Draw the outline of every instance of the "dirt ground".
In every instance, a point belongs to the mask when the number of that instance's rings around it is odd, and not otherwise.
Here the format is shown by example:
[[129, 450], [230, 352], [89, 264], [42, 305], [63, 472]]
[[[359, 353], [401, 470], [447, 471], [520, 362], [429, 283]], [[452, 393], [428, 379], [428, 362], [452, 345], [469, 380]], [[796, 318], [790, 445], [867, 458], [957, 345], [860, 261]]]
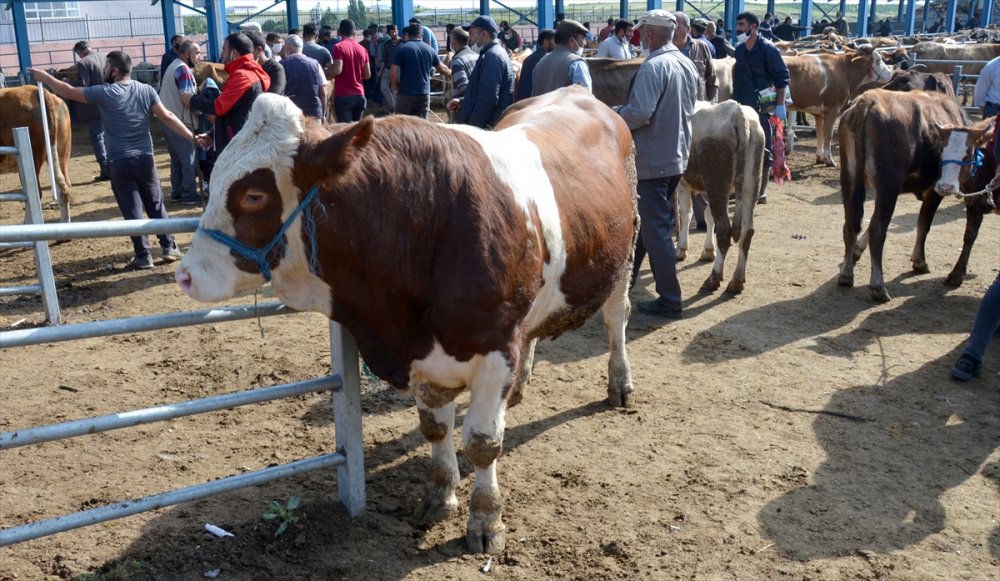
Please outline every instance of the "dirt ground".
[[[421, 491], [429, 449], [419, 432], [412, 398], [367, 382], [363, 401], [368, 503], [365, 515], [351, 519], [336, 501], [336, 471], [332, 469], [0, 549], [0, 580], [49, 579], [257, 580], [390, 579], [936, 579], [997, 580], [1000, 569], [1000, 340], [989, 346], [983, 377], [963, 385], [948, 379], [948, 370], [963, 346], [980, 298], [1000, 267], [1000, 218], [986, 217], [964, 286], [955, 290], [942, 284], [961, 247], [964, 209], [955, 199], [944, 200], [928, 242], [929, 275], [909, 271], [918, 204], [910, 195], [900, 201], [889, 234], [885, 264], [890, 303], [874, 304], [863, 286], [838, 288], [842, 216], [836, 169], [812, 166], [814, 140], [806, 137], [790, 160], [795, 181], [770, 188], [770, 204], [758, 207], [746, 291], [737, 297], [698, 291], [711, 265], [690, 260], [678, 266], [685, 294], [685, 319], [667, 323], [634, 313], [627, 332], [638, 406], [626, 412], [605, 404], [606, 338], [599, 320], [538, 349], [534, 378], [523, 403], [511, 410], [498, 473], [506, 501], [507, 549], [482, 573], [487, 557], [463, 553], [471, 467], [461, 454], [460, 513], [428, 529], [410, 518]], [[316, 313], [275, 318], [247, 321], [0, 351], [0, 430], [4, 431], [318, 376], [330, 365], [326, 320]], [[0, 453], [0, 526], [7, 527], [333, 451], [330, 396], [312, 395]], [[142, 272], [125, 272], [131, 246], [125, 238], [73, 241], [51, 247], [60, 299], [68, 323], [201, 308], [178, 292], [169, 265]], [[90, 183], [96, 169], [84, 132], [77, 132], [70, 173], [79, 199], [73, 214], [79, 221], [119, 218], [108, 183]], [[0, 328], [41, 323], [39, 297], [0, 298]], [[33, 271], [29, 251], [0, 249], [0, 285], [28, 284]], [[276, 521], [262, 519], [270, 499], [282, 502], [300, 495], [299, 521], [275, 538]], [[0, 224], [21, 222], [20, 204], [0, 206]], [[632, 300], [651, 298], [652, 279], [646, 269]], [[207, 522], [232, 531], [235, 538], [218, 539], [203, 532]], [[200, 209], [170, 205], [173, 216], [197, 216]], [[0, 176], [0, 192], [16, 189], [15, 176]], [[867, 255], [856, 270], [859, 284], [868, 279]], [[161, 176], [167, 176], [166, 154], [157, 155]], [[251, 294], [231, 304], [253, 303]], [[177, 237], [185, 249], [191, 235]]]

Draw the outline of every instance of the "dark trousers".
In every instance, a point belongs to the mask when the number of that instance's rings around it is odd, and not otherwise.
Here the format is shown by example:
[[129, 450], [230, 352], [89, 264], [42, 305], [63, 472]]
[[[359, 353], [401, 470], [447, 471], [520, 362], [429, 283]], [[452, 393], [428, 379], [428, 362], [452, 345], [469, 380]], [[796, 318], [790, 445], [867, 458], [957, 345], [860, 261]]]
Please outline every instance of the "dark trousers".
[[759, 119], [765, 135], [765, 149], [763, 159], [763, 178], [761, 181], [761, 189], [759, 193], [760, 197], [766, 195], [766, 188], [770, 176], [770, 172], [773, 162], [772, 150], [773, 128], [770, 122], [770, 116], [766, 113], [759, 113]]
[[99, 118], [88, 123], [88, 131], [91, 144], [97, 161], [100, 167], [102, 173], [106, 173], [108, 164], [106, 150], [104, 140], [104, 130], [102, 122]]
[[173, 131], [161, 124], [163, 132], [166, 138], [170, 162], [171, 199], [183, 201], [199, 200], [196, 181], [196, 148], [192, 141]]
[[429, 113], [429, 107], [430, 103], [429, 94], [417, 95], [400, 95], [396, 96], [395, 114], [403, 115], [411, 115], [420, 117], [426, 119]]
[[638, 180], [638, 209], [641, 221], [640, 236], [637, 242], [633, 272], [633, 280], [635, 280], [644, 258], [648, 251], [659, 303], [678, 312], [682, 310], [681, 291], [676, 270], [676, 251], [672, 237], [676, 221], [674, 195], [682, 177], [678, 175], [672, 177]]
[[354, 96], [334, 96], [334, 110], [337, 123], [345, 123], [355, 121], [359, 121], [362, 117], [367, 104], [365, 96], [361, 95]]
[[[143, 219], [143, 209], [149, 219], [168, 218], [153, 157], [149, 154], [110, 161], [111, 186], [124, 220]], [[146, 256], [149, 252], [149, 247], [145, 236], [135, 236], [131, 238], [136, 256]], [[158, 235], [161, 248], [167, 248], [174, 244], [173, 235]]]
[[966, 347], [962, 353], [977, 361], [982, 362], [986, 348], [1000, 324], [1000, 273], [987, 290], [979, 306], [976, 318]]

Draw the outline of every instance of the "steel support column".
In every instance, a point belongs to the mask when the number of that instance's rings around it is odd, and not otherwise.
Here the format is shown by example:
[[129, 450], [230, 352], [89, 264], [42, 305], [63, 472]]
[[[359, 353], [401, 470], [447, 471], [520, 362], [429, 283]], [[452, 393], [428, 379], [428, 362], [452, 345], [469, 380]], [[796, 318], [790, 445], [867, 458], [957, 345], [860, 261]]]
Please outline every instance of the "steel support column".
[[857, 36], [862, 37], [868, 36], [868, 0], [859, 0], [858, 7], [858, 13]]
[[730, 34], [729, 41], [735, 45], [735, 32], [737, 16], [744, 11], [744, 0], [727, 0], [725, 4], [725, 14], [724, 18], [727, 31]]
[[225, 38], [228, 34], [228, 24], [225, 17], [225, 4], [224, 0], [205, 0], [205, 9], [207, 28], [209, 60], [217, 62], [221, 60], [221, 51]]
[[924, 5], [922, 15], [922, 21], [921, 32], [925, 32], [927, 29], [927, 25], [929, 13], [930, 9], [931, 9], [930, 0], [924, 0]]
[[879, 22], [878, 22], [876, 5], [878, 0], [871, 0], [871, 4], [867, 18], [871, 28], [873, 26], [875, 30], [868, 30], [869, 34], [873, 34], [877, 33], [878, 27]]
[[555, 0], [555, 15], [561, 14], [565, 14], [564, 0]]
[[675, 5], [675, 11], [684, 11], [686, 2], [686, 0], [676, 0]]
[[287, 24], [288, 28], [299, 28], [298, 4], [298, 0], [286, 0], [286, 4]]
[[490, 0], [479, 0], [479, 11], [480, 15], [490, 15]]
[[167, 49], [171, 49], [170, 40], [176, 33], [176, 26], [174, 14], [175, 13], [173, 0], [160, 0], [161, 11], [163, 24], [164, 36], [164, 40]]
[[775, 0], [767, 0], [767, 13], [771, 14], [773, 18], [775, 11]]
[[802, 0], [801, 10], [800, 15], [800, 26], [811, 26], [812, 20], [812, 16], [813, 4], [812, 0]]
[[413, 0], [393, 0], [392, 5], [392, 20], [397, 26], [400, 32], [400, 36], [402, 36], [402, 32], [408, 24], [410, 18], [414, 16], [413, 4]]
[[539, 31], [546, 29], [552, 29], [554, 26], [554, 17], [552, 0], [537, 0], [537, 22]]
[[994, 10], [996, 6], [996, 3], [992, 1], [986, 1], [983, 9], [982, 14], [979, 25], [984, 28], [988, 26], [992, 19], [992, 15]]
[[950, 33], [955, 31], [957, 4], [958, 0], [949, 0], [946, 7], [945, 24], [945, 30]]
[[907, 0], [906, 11], [904, 19], [904, 34], [911, 37], [915, 31], [915, 12], [917, 0]]
[[628, 19], [629, 11], [629, 4], [628, 0], [619, 0], [619, 18], [624, 19]]
[[904, 0], [898, 0], [899, 4], [897, 14], [897, 22], [903, 22], [904, 18], [905, 9], [905, 5]]
[[12, 7], [12, 12], [15, 40], [18, 59], [22, 81], [24, 81], [27, 74], [26, 69], [32, 66], [30, 51], [30, 42], [26, 24], [26, 15], [24, 5], [24, 0], [13, 0]]
[[647, 0], [646, 7], [647, 11], [651, 10], [662, 9], [662, 0]]

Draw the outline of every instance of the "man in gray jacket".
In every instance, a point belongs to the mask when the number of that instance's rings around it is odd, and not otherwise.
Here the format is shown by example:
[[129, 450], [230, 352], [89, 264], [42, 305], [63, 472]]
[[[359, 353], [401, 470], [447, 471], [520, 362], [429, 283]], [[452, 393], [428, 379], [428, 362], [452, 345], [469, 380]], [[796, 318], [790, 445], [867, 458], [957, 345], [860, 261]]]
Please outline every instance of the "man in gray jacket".
[[644, 254], [648, 250], [658, 299], [638, 302], [637, 309], [645, 314], [679, 320], [682, 310], [681, 291], [676, 272], [676, 253], [672, 239], [675, 221], [674, 193], [686, 168], [692, 140], [691, 120], [699, 87], [698, 73], [692, 61], [683, 55], [671, 42], [677, 23], [675, 16], [666, 10], [652, 10], [643, 15], [638, 24], [642, 49], [648, 49], [648, 56], [637, 71], [627, 104], [618, 108], [618, 112], [632, 131], [636, 149], [636, 166], [638, 181], [638, 208], [641, 220], [640, 238], [637, 245], [633, 277], [633, 283]]

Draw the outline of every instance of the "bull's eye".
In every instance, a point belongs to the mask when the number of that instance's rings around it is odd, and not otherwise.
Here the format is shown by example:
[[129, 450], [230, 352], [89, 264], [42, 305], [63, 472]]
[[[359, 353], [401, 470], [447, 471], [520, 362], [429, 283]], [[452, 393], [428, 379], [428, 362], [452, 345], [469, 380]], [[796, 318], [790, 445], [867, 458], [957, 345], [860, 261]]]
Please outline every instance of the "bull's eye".
[[267, 199], [267, 194], [258, 190], [252, 190], [245, 193], [242, 200], [241, 206], [244, 211], [254, 211], [262, 209], [266, 205]]

